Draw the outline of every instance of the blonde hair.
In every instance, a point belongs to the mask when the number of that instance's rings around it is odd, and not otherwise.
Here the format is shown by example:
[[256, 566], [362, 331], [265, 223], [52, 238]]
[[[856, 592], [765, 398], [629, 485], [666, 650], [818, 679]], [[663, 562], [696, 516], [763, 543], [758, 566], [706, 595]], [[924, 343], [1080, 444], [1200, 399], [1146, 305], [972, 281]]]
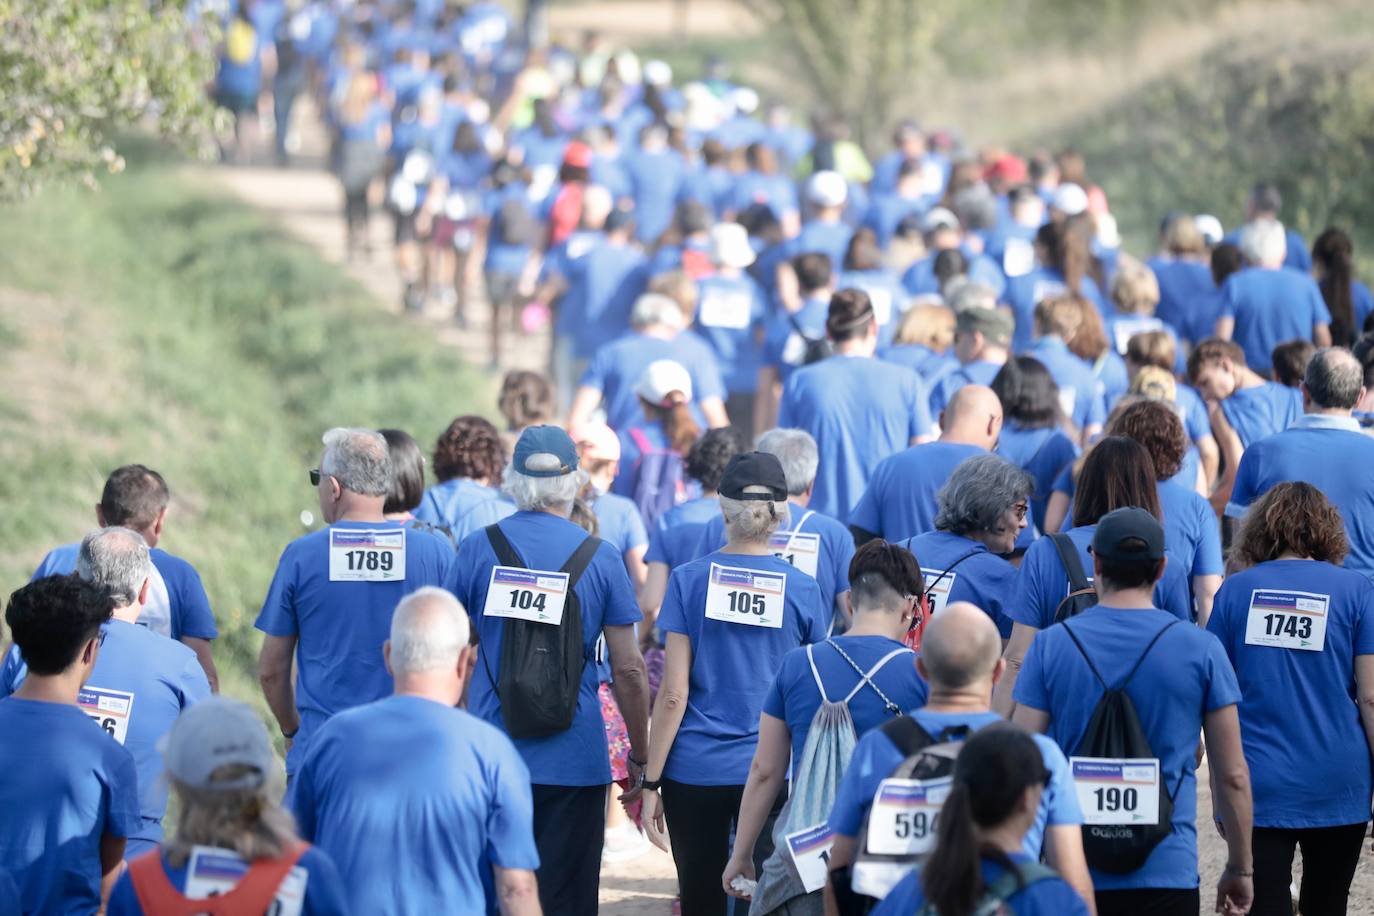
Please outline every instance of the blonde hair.
[[786, 501], [748, 500], [738, 500], [720, 496], [719, 501], [728, 534], [731, 540], [749, 542], [764, 542], [790, 517]]
[[1147, 365], [1142, 367], [1131, 382], [1129, 390], [1130, 394], [1171, 402], [1176, 401], [1177, 384], [1173, 374], [1169, 371], [1153, 365]]
[[955, 329], [955, 317], [953, 311], [945, 306], [930, 304], [915, 305], [903, 315], [894, 334], [894, 344], [903, 345], [918, 344], [923, 345], [936, 352], [944, 352], [953, 344]]
[[1156, 275], [1148, 266], [1128, 254], [1119, 255], [1117, 272], [1113, 278], [1110, 288], [1110, 298], [1119, 311], [1130, 314], [1152, 315], [1160, 299], [1160, 291]]
[[1042, 335], [1054, 335], [1070, 342], [1083, 325], [1083, 311], [1076, 296], [1071, 293], [1044, 299], [1037, 303], [1034, 310], [1034, 325], [1037, 332]]
[[684, 271], [675, 270], [653, 276], [648, 285], [648, 292], [665, 296], [675, 301], [681, 310], [685, 325], [691, 325], [695, 314], [698, 298], [698, 290], [695, 282]]
[[[294, 819], [290, 813], [273, 799], [280, 797], [280, 776], [273, 772], [257, 788], [224, 790], [193, 788], [168, 775], [169, 783], [179, 802], [179, 812], [175, 829], [162, 845], [172, 867], [183, 867], [189, 859], [193, 847], [198, 845], [233, 850], [246, 861], [280, 858], [298, 839]], [[229, 781], [238, 779], [257, 770], [238, 764], [230, 764], [215, 770], [211, 781]]]

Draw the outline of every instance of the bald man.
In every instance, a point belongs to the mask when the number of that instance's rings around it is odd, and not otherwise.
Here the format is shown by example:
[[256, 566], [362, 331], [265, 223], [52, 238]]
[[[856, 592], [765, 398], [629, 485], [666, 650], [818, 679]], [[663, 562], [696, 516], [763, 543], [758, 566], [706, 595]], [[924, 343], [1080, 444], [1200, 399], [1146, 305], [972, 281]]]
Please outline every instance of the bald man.
[[[972, 603], [956, 602], [946, 607], [925, 629], [917, 670], [929, 683], [928, 705], [907, 713], [921, 731], [921, 745], [960, 740], [970, 732], [1004, 720], [990, 709], [993, 686], [1004, 670], [999, 632], [989, 616]], [[830, 859], [831, 881], [826, 890], [827, 913], [837, 913], [833, 887], [848, 888], [849, 867], [857, 856], [860, 833], [880, 783], [896, 770], [906, 757], [883, 727], [870, 731], [859, 741], [839, 788], [828, 824], [835, 835]], [[1050, 863], [1093, 909], [1093, 889], [1083, 852], [1081, 832], [1082, 818], [1067, 760], [1056, 744], [1042, 735], [1034, 735], [1052, 778], [1043, 793], [1037, 818], [1025, 838], [1023, 850], [1035, 861], [1043, 852]]]
[[955, 468], [966, 459], [988, 453], [996, 444], [1001, 431], [1003, 415], [1000, 401], [991, 389], [982, 385], [968, 385], [956, 391], [940, 416], [941, 436], [937, 441], [916, 445], [879, 462], [848, 522], [857, 546], [878, 536], [894, 543], [935, 530], [934, 520], [938, 508], [936, 496]]

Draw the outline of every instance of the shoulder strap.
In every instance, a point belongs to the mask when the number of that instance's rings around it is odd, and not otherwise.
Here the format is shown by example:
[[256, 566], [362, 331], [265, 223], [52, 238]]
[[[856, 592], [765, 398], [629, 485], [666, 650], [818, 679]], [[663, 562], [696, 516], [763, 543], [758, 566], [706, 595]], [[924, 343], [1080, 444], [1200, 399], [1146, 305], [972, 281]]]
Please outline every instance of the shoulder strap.
[[[1175, 619], [1167, 623], [1154, 635], [1117, 689], [1124, 690], [1136, 673], [1151, 650], [1163, 635], [1167, 631], [1179, 621]], [[1092, 661], [1083, 645], [1066, 621], [1062, 625], [1104, 690], [1109, 690], [1104, 679]]]
[[830, 701], [826, 693], [822, 679], [820, 676], [814, 660], [813, 648], [814, 644], [808, 644], [805, 649], [809, 665], [823, 704], [829, 703]]
[[784, 552], [790, 552], [794, 540], [797, 533], [801, 531], [803, 525], [815, 514], [814, 510], [808, 509], [797, 523], [788, 534], [788, 540]]
[[1146, 657], [1164, 634], [1166, 632], [1179, 622], [1177, 619], [1172, 619], [1159, 630], [1147, 645], [1135, 664], [1126, 676], [1119, 689], [1125, 689], [1143, 663]]
[[559, 571], [569, 575], [568, 590], [574, 588], [592, 561], [602, 542], [599, 538], [588, 535], [582, 542]]
[[904, 757], [910, 757], [936, 741], [912, 716], [902, 715], [884, 722], [879, 728], [888, 739], [892, 741]]
[[[960, 564], [974, 555], [980, 552], [977, 548], [969, 551], [958, 558], [931, 581], [926, 587], [923, 594], [928, 598], [936, 586]], [[908, 551], [910, 548], [910, 538], [906, 544]]]
[[1055, 546], [1068, 577], [1071, 591], [1076, 592], [1087, 590], [1092, 587], [1087, 580], [1077, 548], [1067, 534], [1060, 532], [1056, 532], [1049, 535]]
[[525, 563], [503, 532], [497, 523], [487, 526], [484, 530], [500, 565], [518, 568], [527, 568]]
[[1013, 863], [1013, 868], [1006, 870], [990, 884], [973, 912], [973, 916], [990, 916], [999, 912], [1001, 905], [1017, 892], [1031, 885], [1057, 876], [1056, 872], [1048, 866], [1038, 862]]
[[897, 656], [913, 654], [911, 649], [904, 647], [894, 649], [876, 661], [867, 672], [861, 669], [853, 659], [832, 641], [828, 641], [859, 676], [859, 680], [842, 701], [847, 705], [866, 684], [883, 700], [886, 710], [893, 715], [900, 715], [901, 710], [872, 680], [887, 663]]
[[246, 874], [232, 890], [216, 897], [194, 900], [187, 898], [170, 883], [162, 864], [160, 851], [155, 849], [135, 859], [129, 864], [130, 876], [141, 909], [147, 913], [156, 913], [160, 916], [195, 916], [202, 913], [211, 916], [234, 916], [238, 914], [266, 912], [286, 876], [310, 847], [308, 843], [298, 842], [278, 858], [257, 860], [250, 864]]
[[641, 428], [637, 427], [632, 427], [627, 431], [630, 437], [643, 456], [656, 450], [649, 441]]

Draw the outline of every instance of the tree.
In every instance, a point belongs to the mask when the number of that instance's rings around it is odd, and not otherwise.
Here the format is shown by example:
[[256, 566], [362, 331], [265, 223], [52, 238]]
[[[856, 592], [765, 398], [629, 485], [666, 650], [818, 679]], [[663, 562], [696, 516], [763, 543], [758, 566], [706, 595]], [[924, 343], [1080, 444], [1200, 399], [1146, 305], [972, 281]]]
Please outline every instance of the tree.
[[124, 164], [113, 139], [120, 130], [147, 123], [165, 136], [193, 142], [206, 138], [214, 115], [205, 89], [215, 74], [211, 43], [177, 3], [148, 0], [0, 0], [0, 73], [4, 73], [0, 107], [0, 199], [28, 195], [46, 183], [80, 181], [93, 186], [97, 173], [121, 170]]

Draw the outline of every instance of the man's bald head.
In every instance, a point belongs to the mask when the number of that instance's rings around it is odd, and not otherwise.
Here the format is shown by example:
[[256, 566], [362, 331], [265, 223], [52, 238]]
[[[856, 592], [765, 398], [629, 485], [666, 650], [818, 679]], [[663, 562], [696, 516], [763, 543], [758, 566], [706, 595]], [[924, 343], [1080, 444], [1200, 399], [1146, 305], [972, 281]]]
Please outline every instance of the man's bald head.
[[1338, 347], [1326, 347], [1316, 351], [1308, 362], [1302, 385], [1311, 406], [1321, 410], [1344, 411], [1353, 410], [1363, 394], [1363, 370], [1360, 363], [1349, 350]]
[[389, 659], [393, 672], [398, 675], [455, 669], [461, 652], [468, 646], [470, 632], [470, 623], [464, 608], [450, 592], [434, 587], [424, 587], [406, 596], [397, 606], [391, 622]]
[[989, 616], [973, 604], [966, 602], [953, 602], [932, 618], [924, 631], [921, 643], [921, 663], [933, 693], [964, 689], [984, 679], [990, 681], [1002, 653], [1000, 634]]
[[941, 414], [942, 440], [979, 446], [991, 450], [996, 444], [1002, 425], [1003, 412], [1001, 402], [991, 388], [980, 385], [966, 385], [956, 391]]

